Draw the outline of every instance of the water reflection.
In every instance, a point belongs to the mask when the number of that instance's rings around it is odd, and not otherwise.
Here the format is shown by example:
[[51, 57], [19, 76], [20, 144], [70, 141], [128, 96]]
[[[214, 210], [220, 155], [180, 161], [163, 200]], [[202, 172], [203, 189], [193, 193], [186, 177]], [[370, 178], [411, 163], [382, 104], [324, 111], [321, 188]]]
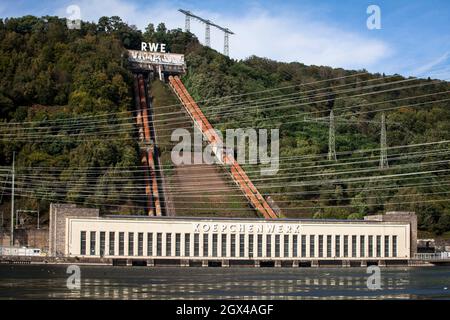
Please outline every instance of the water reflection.
[[450, 298], [450, 293], [443, 288], [449, 286], [449, 269], [445, 270], [432, 268], [427, 270], [419, 269], [381, 269], [381, 290], [372, 291], [367, 288], [367, 275], [364, 269], [357, 268], [353, 269], [290, 269], [279, 268], [267, 269], [181, 268], [140, 268], [118, 267], [81, 267], [81, 290], [69, 290], [66, 286], [67, 275], [63, 266], [38, 266], [17, 266], [5, 272], [0, 265], [0, 299], [15, 298], [35, 299], [39, 298], [62, 299], [236, 299], [391, 299], [432, 298]]

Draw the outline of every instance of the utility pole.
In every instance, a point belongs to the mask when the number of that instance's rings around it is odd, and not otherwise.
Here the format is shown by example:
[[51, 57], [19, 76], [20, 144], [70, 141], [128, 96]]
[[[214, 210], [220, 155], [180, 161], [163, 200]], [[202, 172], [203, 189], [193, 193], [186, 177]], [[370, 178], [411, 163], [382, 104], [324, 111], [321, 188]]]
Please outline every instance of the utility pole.
[[335, 145], [335, 126], [334, 115], [333, 110], [330, 111], [329, 122], [329, 137], [328, 156], [328, 160], [332, 160], [337, 161]]
[[380, 169], [384, 169], [389, 167], [388, 163], [387, 150], [387, 137], [386, 128], [385, 117], [385, 113], [382, 114], [381, 124], [381, 128], [380, 149]]
[[12, 184], [11, 203], [11, 218], [10, 225], [11, 223], [10, 239], [10, 243], [11, 247], [14, 246], [14, 206], [15, 186], [15, 150], [13, 153], [12, 172], [11, 171], [12, 177]]

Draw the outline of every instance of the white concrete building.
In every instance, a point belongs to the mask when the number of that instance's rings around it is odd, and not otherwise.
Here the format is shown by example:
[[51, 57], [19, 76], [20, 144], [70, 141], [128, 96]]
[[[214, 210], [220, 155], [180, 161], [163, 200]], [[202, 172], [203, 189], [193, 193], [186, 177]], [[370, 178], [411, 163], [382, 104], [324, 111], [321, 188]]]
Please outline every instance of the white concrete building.
[[385, 215], [372, 217], [371, 220], [323, 220], [311, 219], [305, 220], [283, 219], [276, 220], [213, 218], [189, 218], [126, 216], [84, 217], [64, 216], [64, 255], [69, 257], [146, 259], [235, 260], [388, 260], [398, 259], [407, 260], [413, 256], [416, 230], [415, 215], [410, 213], [389, 213]]

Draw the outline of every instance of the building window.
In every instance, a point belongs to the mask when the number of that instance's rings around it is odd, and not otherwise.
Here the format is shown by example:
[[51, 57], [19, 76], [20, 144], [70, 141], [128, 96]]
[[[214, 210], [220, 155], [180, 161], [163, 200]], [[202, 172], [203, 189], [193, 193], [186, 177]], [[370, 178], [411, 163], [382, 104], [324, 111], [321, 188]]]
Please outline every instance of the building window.
[[315, 257], [315, 237], [314, 235], [310, 235], [310, 257]]
[[352, 257], [356, 257], [357, 255], [357, 237], [358, 236], [354, 235], [352, 237]]
[[389, 257], [389, 236], [385, 236], [385, 245], [384, 243], [385, 249], [385, 257]]
[[240, 257], [244, 257], [245, 255], [245, 234], [240, 234], [239, 241], [239, 255]]
[[124, 256], [124, 232], [119, 232], [119, 256]]
[[190, 234], [184, 234], [185, 244], [184, 256], [189, 257], [190, 255]]
[[180, 256], [181, 254], [181, 248], [180, 250], [181, 244], [181, 235], [180, 233], [176, 233], [175, 236], [175, 256]]
[[275, 235], [275, 257], [280, 257], [280, 235]]
[[262, 257], [263, 253], [263, 235], [259, 234], [257, 236], [258, 245], [257, 243], [258, 249], [257, 247], [258, 253], [258, 257]]
[[381, 257], [381, 237], [382, 236], [378, 235], [376, 237], [376, 255], [377, 257]]
[[272, 255], [271, 239], [271, 235], [266, 235], [266, 257], [271, 257]]
[[231, 251], [230, 255], [231, 257], [235, 257], [236, 245], [236, 236], [235, 234], [231, 234]]
[[208, 234], [203, 234], [203, 256], [206, 257], [208, 256]]
[[105, 254], [105, 236], [106, 238], [105, 232], [100, 232], [100, 255], [102, 258]]
[[199, 244], [200, 240], [199, 238], [199, 234], [194, 234], [194, 256], [197, 257], [199, 256]]
[[366, 236], [362, 235], [360, 237], [360, 257], [365, 257], [365, 237]]
[[171, 243], [172, 245], [172, 234], [170, 233], [166, 233], [166, 256], [171, 256], [172, 254], [171, 247], [172, 247]]
[[80, 255], [86, 255], [86, 231], [81, 231], [80, 241], [81, 239], [80, 248]]
[[289, 235], [284, 235], [284, 250], [283, 254], [285, 254], [282, 256], [286, 257], [289, 257]]
[[109, 232], [109, 255], [111, 256], [115, 255], [115, 232]]
[[157, 256], [162, 256], [162, 233], [157, 233], [156, 250]]
[[398, 236], [394, 235], [392, 241], [392, 255], [393, 257], [397, 257], [397, 237]]
[[248, 237], [248, 242], [249, 250], [248, 254], [249, 258], [253, 258], [253, 252], [254, 240], [254, 236], [253, 234], [249, 234]]
[[143, 233], [138, 233], [138, 256], [143, 256]]
[[331, 257], [332, 255], [332, 237], [331, 235], [327, 235], [327, 257]]
[[343, 252], [344, 257], [348, 257], [348, 247], [349, 249], [348, 242], [348, 235], [344, 235], [344, 254]]
[[293, 257], [298, 257], [298, 237], [297, 235], [293, 235], [292, 242], [292, 251]]
[[218, 253], [218, 234], [213, 234], [212, 237], [212, 255], [213, 257], [217, 257]]
[[95, 245], [96, 247], [96, 233], [95, 231], [91, 231], [90, 234], [90, 255], [95, 255], [96, 250]]
[[153, 233], [147, 233], [147, 256], [153, 256]]
[[221, 237], [222, 241], [221, 246], [221, 253], [222, 257], [226, 257], [227, 255], [227, 250], [226, 252], [227, 246], [227, 234], [222, 234]]
[[301, 257], [306, 257], [306, 235], [301, 235]]
[[337, 235], [335, 237], [335, 255], [336, 257], [340, 257], [340, 247], [341, 249], [340, 242], [340, 237], [341, 236]]
[[368, 255], [369, 257], [373, 257], [373, 237], [374, 236], [370, 235], [368, 237]]
[[128, 254], [129, 256], [133, 256], [134, 254], [134, 233], [130, 232], [129, 234], [128, 232]]
[[323, 235], [319, 235], [319, 255], [317, 256], [322, 257], [323, 257]]

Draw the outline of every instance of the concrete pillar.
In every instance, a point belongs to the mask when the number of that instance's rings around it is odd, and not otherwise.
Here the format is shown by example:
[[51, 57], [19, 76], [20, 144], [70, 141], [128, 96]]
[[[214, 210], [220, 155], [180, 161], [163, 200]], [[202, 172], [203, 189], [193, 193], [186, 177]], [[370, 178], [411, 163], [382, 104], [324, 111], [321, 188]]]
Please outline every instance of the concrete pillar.
[[280, 260], [276, 260], [274, 266], [277, 267], [281, 267], [281, 261]]
[[384, 260], [379, 260], [378, 262], [378, 266], [382, 267], [386, 267], [386, 261]]
[[342, 267], [350, 267], [350, 261], [348, 260], [342, 260]]
[[132, 266], [132, 260], [131, 259], [127, 259], [126, 261], [126, 265], [128, 266]]
[[319, 267], [319, 261], [315, 260], [312, 260], [311, 263], [311, 267]]
[[296, 268], [299, 267], [299, 261], [298, 260], [294, 260], [292, 264], [292, 267]]
[[230, 267], [230, 263], [229, 260], [222, 260], [222, 267]]
[[202, 267], [208, 267], [208, 260], [202, 260]]
[[361, 263], [361, 267], [367, 267], [367, 261], [366, 260], [362, 260]]
[[255, 267], [259, 268], [260, 266], [260, 261], [259, 260], [255, 260], [254, 263], [254, 267]]
[[155, 264], [154, 259], [147, 259], [147, 266], [154, 267]]

